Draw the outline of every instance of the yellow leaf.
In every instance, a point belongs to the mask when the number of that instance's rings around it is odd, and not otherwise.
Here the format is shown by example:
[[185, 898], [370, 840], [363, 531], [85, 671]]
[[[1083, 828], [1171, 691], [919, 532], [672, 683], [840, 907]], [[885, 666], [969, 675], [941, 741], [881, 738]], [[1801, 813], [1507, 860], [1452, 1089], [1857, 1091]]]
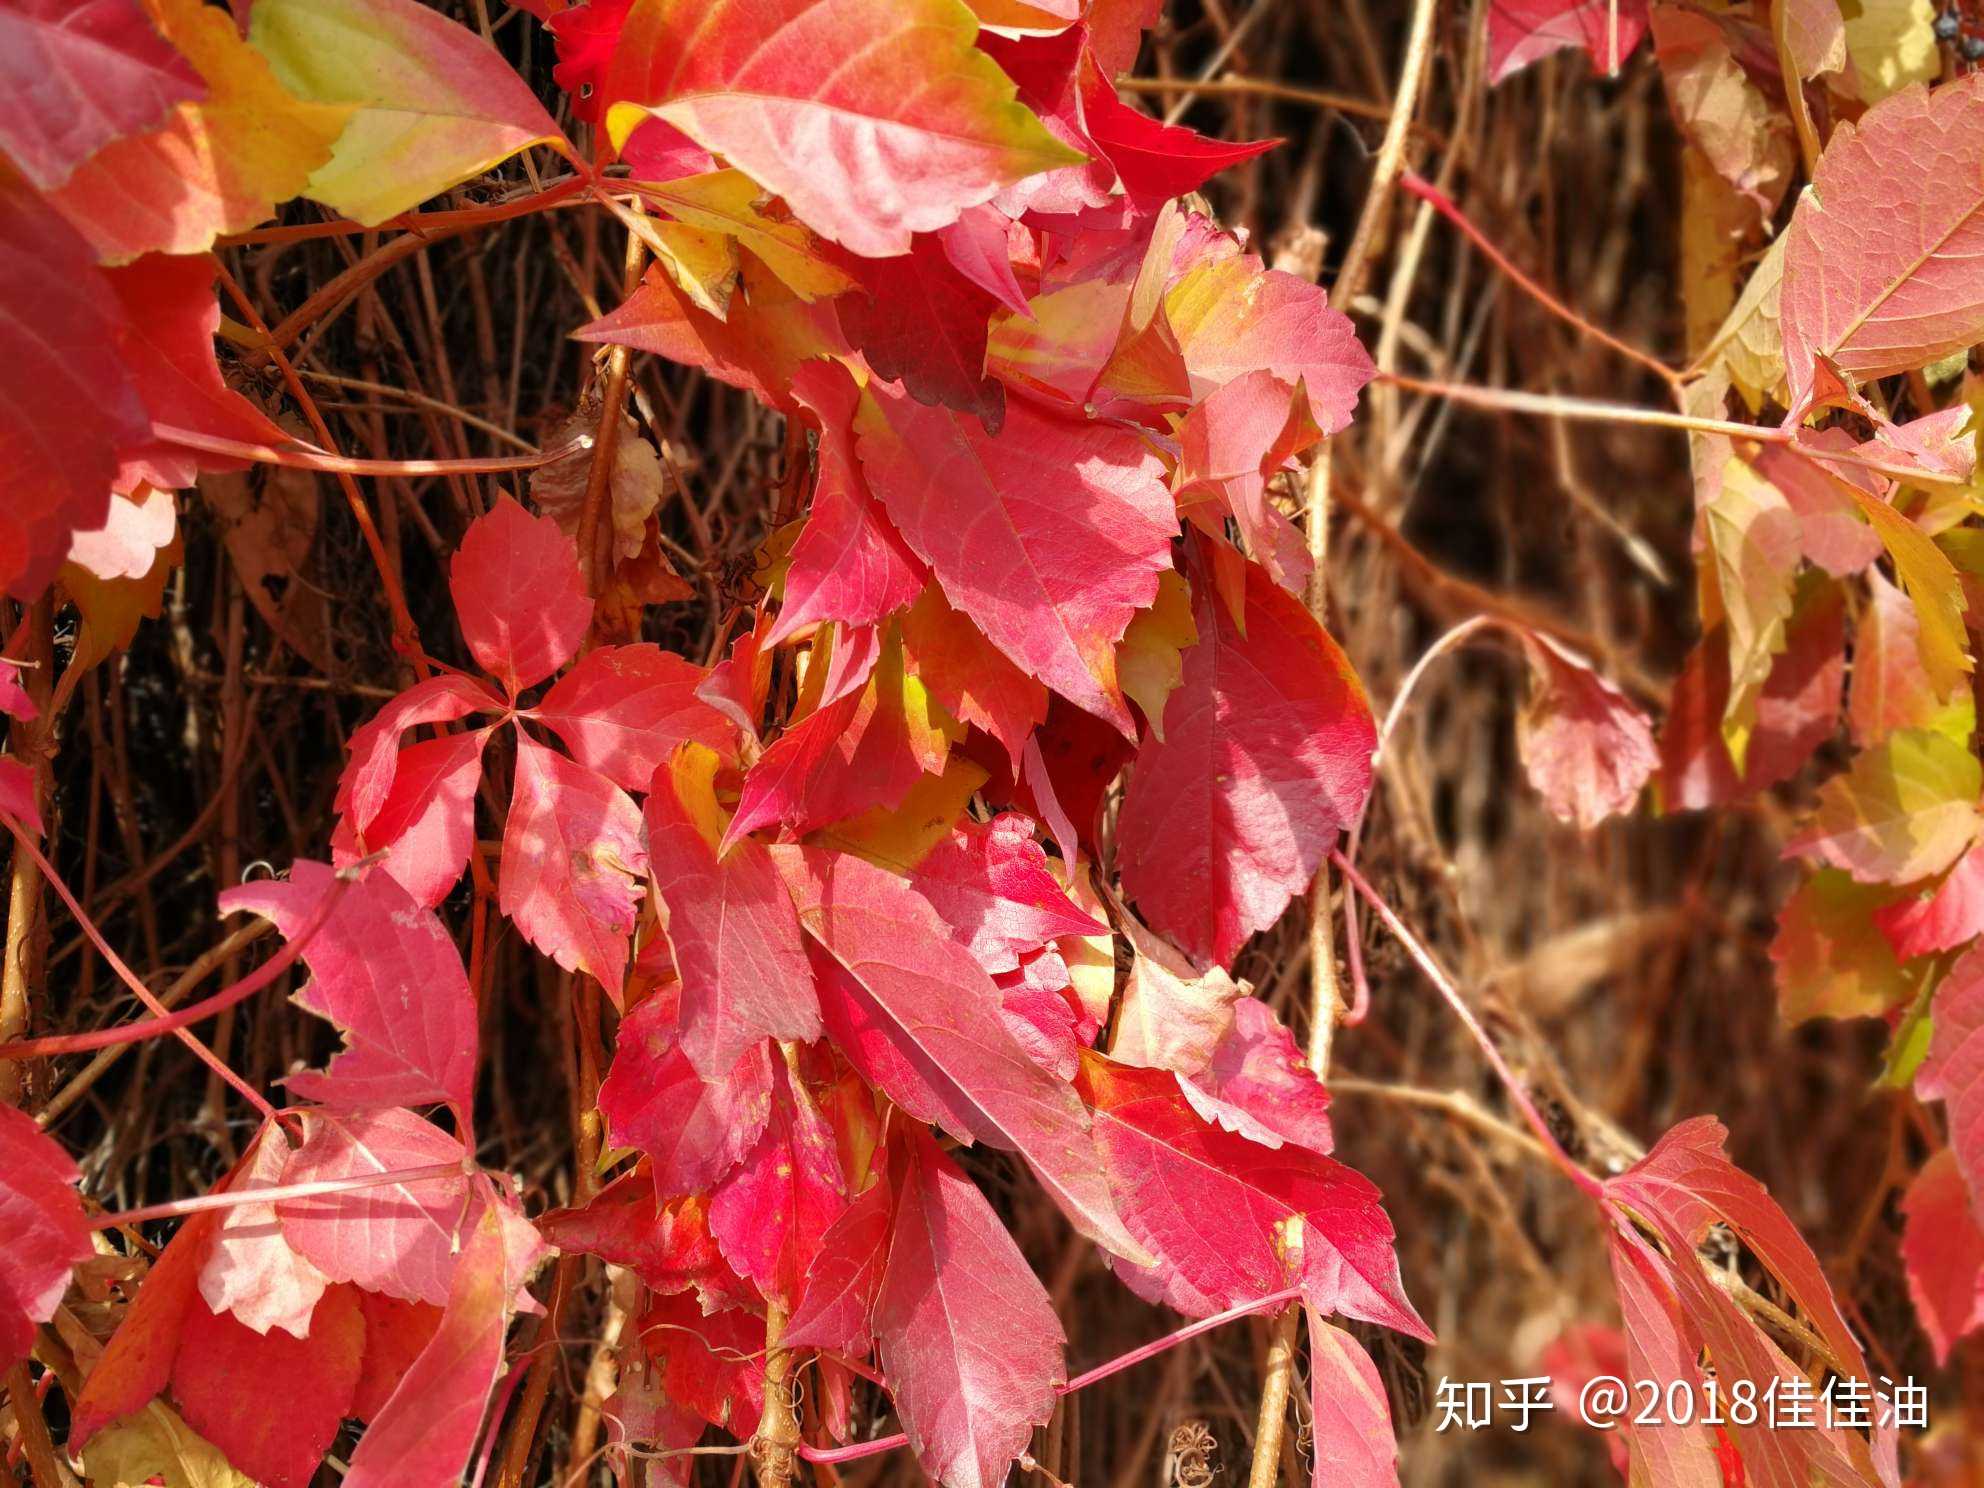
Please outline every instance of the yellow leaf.
[[973, 793], [989, 779], [987, 770], [960, 754], [949, 757], [941, 773], [921, 776], [898, 807], [876, 808], [822, 830], [820, 840], [843, 851], [854, 853], [893, 871], [906, 873], [953, 831]]
[[1934, 31], [1936, 7], [1931, 0], [1841, 0], [1847, 48], [1857, 76], [1863, 101], [1871, 106], [1914, 82], [1933, 82], [1941, 73], [1941, 53]]
[[175, 106], [162, 129], [114, 141], [84, 163], [53, 198], [108, 263], [126, 262], [152, 251], [183, 255], [207, 250], [219, 234], [244, 230], [270, 217], [276, 204], [295, 196], [326, 161], [352, 113], [347, 107], [300, 100], [284, 89], [265, 60], [239, 37], [226, 10], [194, 0], [148, 0], [153, 21], [208, 84], [205, 98]]
[[[1792, 581], [1801, 558], [1799, 521], [1782, 494], [1739, 458], [1731, 457], [1724, 466], [1719, 490], [1704, 509], [1705, 528], [1713, 560], [1704, 581], [1712, 579], [1730, 645], [1730, 691], [1721, 729], [1737, 771], [1744, 769], [1748, 741], [1755, 722], [1757, 702], [1785, 640], [1785, 626], [1793, 607]], [[1713, 623], [1708, 604], [1704, 604], [1704, 623]]]
[[1780, 236], [1761, 257], [1703, 359], [1705, 368], [1721, 364], [1753, 412], [1759, 409], [1768, 397], [1785, 402], [1787, 390], [1780, 316], [1784, 237]]
[[769, 199], [756, 182], [739, 170], [723, 170], [644, 188], [644, 195], [681, 224], [729, 238], [753, 254], [800, 299], [808, 302], [837, 295], [855, 287], [853, 279], [821, 254], [818, 242], [799, 222], [774, 218], [766, 209]]
[[416, 0], [257, 0], [252, 12], [251, 40], [287, 87], [303, 99], [351, 108], [351, 117], [326, 164], [311, 176], [306, 194], [363, 225], [376, 225], [465, 180], [478, 176], [531, 144], [546, 143], [568, 153], [571, 148], [524, 81], [488, 42]]
[[1182, 680], [1182, 651], [1198, 641], [1188, 581], [1174, 570], [1159, 574], [1157, 598], [1151, 607], [1134, 614], [1118, 648], [1117, 668], [1120, 687], [1138, 704], [1157, 739], [1163, 740], [1162, 716], [1169, 694]]
[[191, 1430], [177, 1414], [156, 1400], [143, 1410], [123, 1418], [93, 1437], [83, 1455], [84, 1470], [93, 1488], [140, 1488], [158, 1477], [166, 1488], [257, 1488], [252, 1479], [234, 1469], [216, 1447]]

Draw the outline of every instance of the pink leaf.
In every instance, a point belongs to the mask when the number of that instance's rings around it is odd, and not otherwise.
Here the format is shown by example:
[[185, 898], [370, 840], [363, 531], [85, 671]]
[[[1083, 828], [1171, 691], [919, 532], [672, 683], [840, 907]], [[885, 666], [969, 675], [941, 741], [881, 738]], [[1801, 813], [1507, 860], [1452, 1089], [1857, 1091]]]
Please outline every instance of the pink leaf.
[[114, 139], [150, 130], [177, 104], [202, 97], [206, 89], [197, 72], [157, 31], [139, 0], [23, 0], [0, 11], [0, 132], [0, 147], [43, 192], [59, 186], [76, 166]]
[[1094, 935], [1107, 928], [1076, 907], [1048, 869], [1046, 855], [1034, 838], [1035, 824], [1019, 813], [1003, 813], [984, 826], [968, 818], [918, 862], [910, 881], [987, 971], [996, 974], [1018, 968], [1022, 954], [1037, 951], [1062, 935]]
[[646, 809], [652, 885], [666, 911], [665, 924], [681, 981], [679, 1044], [691, 1065], [709, 1079], [721, 1076], [750, 1048], [767, 1037], [807, 1042], [819, 1036], [820, 1023], [812, 976], [792, 903], [763, 844], [748, 838], [738, 840], [719, 859], [717, 847], [725, 826], [712, 789], [717, 760], [707, 750], [691, 744], [678, 751], [672, 764], [656, 772]]
[[1386, 1394], [1378, 1371], [1364, 1348], [1346, 1331], [1323, 1320], [1312, 1308], [1307, 1314], [1310, 1361], [1315, 1486], [1323, 1488], [1396, 1488], [1398, 1448]]
[[[439, 905], [459, 880], [473, 848], [476, 794], [480, 783], [483, 751], [492, 729], [483, 729], [421, 741], [398, 752], [392, 790], [364, 832], [369, 851], [385, 851], [379, 871], [399, 884], [416, 903], [428, 909]], [[332, 836], [333, 865], [346, 869], [366, 856], [349, 815], [340, 821]]]
[[1300, 591], [1312, 566], [1306, 547], [1288, 519], [1267, 500], [1267, 481], [1321, 437], [1303, 392], [1266, 371], [1245, 374], [1218, 388], [1190, 408], [1179, 431], [1180, 457], [1173, 484], [1181, 499], [1208, 492], [1233, 516], [1249, 554], [1286, 587]]
[[1489, 81], [1496, 84], [1547, 55], [1566, 48], [1579, 48], [1588, 53], [1593, 71], [1617, 74], [1626, 57], [1634, 51], [1648, 28], [1647, 0], [1533, 0], [1493, 0], [1488, 13]]
[[1911, 896], [1874, 910], [1872, 918], [1899, 958], [1904, 959], [1955, 949], [1984, 932], [1984, 845], [1973, 845], [1931, 892]]
[[[403, 1106], [446, 1101], [463, 1120], [471, 1110], [477, 1046], [477, 1012], [458, 949], [436, 915], [412, 901], [392, 878], [374, 872], [351, 884], [302, 952], [315, 977], [294, 996], [297, 1003], [339, 1025], [348, 1044], [324, 1072], [293, 1075], [288, 1083], [302, 1096], [342, 1107]], [[294, 936], [335, 885], [331, 869], [299, 859], [288, 881], [256, 880], [220, 895], [222, 913], [244, 910], [271, 919], [286, 936]]]
[[347, 828], [369, 851], [375, 846], [365, 834], [391, 798], [399, 764], [399, 742], [406, 730], [420, 725], [453, 722], [479, 711], [500, 712], [503, 702], [479, 682], [461, 675], [444, 673], [418, 683], [391, 700], [353, 734], [349, 746], [349, 758], [339, 782], [335, 805]]
[[815, 417], [819, 432], [819, 467], [805, 527], [793, 546], [782, 604], [766, 642], [775, 645], [807, 625], [836, 620], [850, 626], [873, 625], [914, 600], [925, 584], [924, 569], [878, 506], [854, 457], [852, 426], [858, 393], [848, 373], [838, 363], [818, 359], [803, 364], [793, 379], [792, 396]]
[[1138, 752], [1117, 828], [1123, 886], [1150, 922], [1197, 956], [1228, 964], [1247, 936], [1273, 923], [1294, 895], [1306, 889], [1331, 840], [1356, 818], [1370, 789], [1375, 728], [1361, 684], [1338, 647], [1298, 600], [1251, 563], [1246, 569], [1244, 630], [1207, 581], [1195, 585], [1198, 642], [1185, 652], [1183, 679], [1166, 704], [1164, 738], [1148, 737]]
[[789, 1310], [798, 1300], [801, 1283], [828, 1230], [846, 1206], [845, 1185], [832, 1132], [809, 1095], [798, 1085], [782, 1059], [773, 1063], [770, 1118], [757, 1142], [712, 1192], [709, 1209], [710, 1227], [720, 1250], [737, 1273], [753, 1282], [764, 1297]]
[[506, 496], [470, 526], [450, 564], [449, 582], [465, 640], [478, 665], [502, 682], [511, 696], [552, 674], [575, 654], [591, 620], [593, 606], [584, 589], [575, 546], [549, 517], [532, 517]]
[[754, 1434], [763, 1404], [764, 1366], [755, 1355], [764, 1346], [764, 1321], [748, 1311], [733, 1308], [705, 1314], [694, 1300], [682, 1295], [656, 1297], [640, 1320], [640, 1336], [646, 1341], [650, 1357], [661, 1365], [664, 1391], [669, 1398], [745, 1440]]
[[1970, 1194], [1953, 1149], [1945, 1148], [1937, 1152], [1915, 1176], [1901, 1202], [1904, 1224], [1901, 1253], [1917, 1317], [1933, 1346], [1938, 1366], [1945, 1366], [1957, 1341], [1984, 1324], [1984, 1234], [1974, 1213]]
[[664, 1198], [704, 1192], [731, 1170], [760, 1137], [771, 1109], [772, 1057], [762, 1040], [742, 1052], [731, 1069], [716, 1081], [702, 1078], [675, 1042], [676, 999], [664, 991], [653, 995], [622, 1020], [614, 1060], [599, 1090], [598, 1105], [607, 1120], [611, 1145], [636, 1148], [652, 1157], [654, 1188]]
[[345, 1488], [449, 1488], [460, 1480], [477, 1439], [490, 1393], [502, 1371], [504, 1339], [510, 1318], [510, 1301], [515, 1290], [514, 1255], [496, 1208], [490, 1206], [464, 1236], [461, 1253], [444, 1297], [445, 1307], [438, 1328], [365, 1432], [343, 1480]]
[[551, 688], [533, 713], [560, 736], [579, 763], [628, 791], [645, 791], [656, 768], [683, 742], [691, 740], [727, 754], [735, 744], [733, 724], [696, 695], [707, 674], [704, 669], [649, 642], [593, 650]]
[[[307, 1339], [278, 1330], [258, 1334], [228, 1312], [215, 1312], [197, 1302], [188, 1307], [171, 1378], [172, 1396], [187, 1423], [221, 1450], [231, 1465], [269, 1488], [308, 1488], [353, 1402], [365, 1345], [365, 1327], [357, 1292], [348, 1286], [326, 1290], [310, 1318]], [[279, 1392], [255, 1389], [257, 1382], [282, 1380]]]
[[151, 571], [161, 551], [171, 545], [178, 531], [176, 508], [172, 496], [164, 490], [143, 490], [137, 497], [113, 493], [105, 524], [90, 530], [78, 530], [72, 537], [66, 560], [105, 582], [141, 578]]
[[946, 256], [958, 272], [992, 296], [996, 301], [1020, 315], [1028, 314], [1026, 295], [1015, 273], [1010, 248], [1013, 221], [994, 207], [987, 205], [967, 209], [955, 223], [936, 235]]
[[[445, 1304], [457, 1262], [459, 1226], [473, 1218], [467, 1169], [459, 1176], [442, 1175], [277, 1202], [277, 1213], [288, 1243], [333, 1282], [353, 1282], [363, 1288], [407, 1300]], [[339, 1118], [311, 1118], [305, 1143], [290, 1158], [281, 1180], [287, 1185], [351, 1178], [467, 1160], [461, 1142], [408, 1110], [397, 1108]]]
[[1649, 721], [1629, 699], [1581, 658], [1540, 632], [1522, 631], [1523, 649], [1530, 665], [1531, 692], [1518, 721], [1518, 749], [1531, 782], [1552, 814], [1587, 831], [1608, 816], [1628, 814], [1659, 761]]
[[630, 936], [640, 895], [635, 877], [648, 867], [640, 812], [628, 796], [606, 779], [519, 735], [514, 792], [505, 828], [498, 905], [533, 944], [566, 969], [592, 975], [616, 1002], [620, 996]]
[[1065, 1377], [1065, 1338], [1048, 1297], [995, 1212], [966, 1176], [920, 1131], [911, 1132], [888, 1257], [874, 1308], [874, 1328], [897, 1410], [921, 1467], [947, 1488], [999, 1488], [1036, 1427], [1046, 1422]]
[[29, 1356], [36, 1325], [49, 1322], [67, 1289], [72, 1268], [93, 1254], [89, 1228], [74, 1187], [81, 1176], [71, 1159], [24, 1112], [0, 1104], [0, 1370]]
[[19, 664], [0, 659], [0, 713], [22, 722], [33, 722], [39, 715], [39, 709], [34, 700], [21, 684]]
[[1115, 678], [1114, 648], [1133, 615], [1156, 598], [1158, 573], [1169, 567], [1176, 518], [1156, 454], [1129, 431], [1052, 414], [1034, 405], [1015, 401], [998, 440], [952, 410], [926, 408], [887, 386], [876, 384], [858, 419], [860, 455], [873, 487], [910, 546], [932, 568], [951, 603], [1023, 670], [1129, 735], [1133, 728]]
[[861, 1071], [919, 1120], [938, 1122], [954, 1135], [1020, 1152], [1076, 1227], [1111, 1250], [1140, 1259], [1142, 1250], [1124, 1229], [1086, 1139], [1086, 1116], [1071, 1091], [1036, 1065], [1016, 1043], [1000, 1017], [998, 988], [953, 938], [928, 904], [904, 880], [859, 859], [814, 848], [776, 847], [771, 850], [809, 932], [846, 974], [822, 981], [822, 1013], [829, 1032]]
[[14, 819], [39, 837], [44, 831], [38, 799], [35, 771], [19, 759], [9, 756], [0, 756], [0, 812]]
[[[1094, 1111], [1097, 1144], [1127, 1224], [1161, 1260], [1156, 1277], [1163, 1299], [1182, 1310], [1203, 1315], [1299, 1284], [1309, 1305], [1321, 1313], [1342, 1313], [1429, 1340], [1431, 1336], [1402, 1293], [1390, 1222], [1370, 1181], [1328, 1157], [1288, 1144], [1275, 1151], [1214, 1127], [1192, 1110], [1171, 1074], [1120, 1065], [1086, 1054], [1078, 1087]], [[1299, 1218], [1299, 1245], [1289, 1227]]]
[[1232, 1003], [1233, 1022], [1202, 1069], [1181, 1074], [1179, 1084], [1188, 1100], [1201, 1117], [1272, 1149], [1288, 1141], [1322, 1155], [1333, 1150], [1328, 1093], [1296, 1046], [1292, 1034], [1265, 1003], [1249, 995]]
[[1984, 1205], [1975, 1196], [1984, 1192], [1984, 947], [1973, 947], [1956, 961], [1937, 988], [1934, 1001], [1930, 1050], [1916, 1077], [1916, 1092], [1921, 1098], [1946, 1101], [1951, 1147], [1973, 1197], [1973, 1209], [1984, 1220]]
[[1915, 369], [1984, 338], [1984, 75], [1974, 74], [1933, 90], [1912, 85], [1835, 130], [1787, 230], [1781, 304], [1784, 361], [1793, 412], [1802, 412], [1820, 392], [1821, 364], [1861, 380]]
[[893, 1203], [888, 1183], [879, 1179], [852, 1199], [821, 1237], [807, 1267], [804, 1285], [783, 1336], [787, 1347], [835, 1350], [857, 1355], [867, 1352], [871, 1337], [871, 1311], [881, 1283], [892, 1223]]

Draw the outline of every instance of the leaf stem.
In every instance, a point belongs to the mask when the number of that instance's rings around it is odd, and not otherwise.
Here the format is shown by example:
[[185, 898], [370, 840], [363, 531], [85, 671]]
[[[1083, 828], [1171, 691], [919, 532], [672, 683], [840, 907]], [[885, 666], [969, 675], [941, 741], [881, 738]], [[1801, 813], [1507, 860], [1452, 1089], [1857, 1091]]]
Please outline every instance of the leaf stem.
[[1366, 901], [1454, 1010], [1505, 1087], [1511, 1099], [1560, 1170], [1594, 1201], [1604, 1201], [1602, 1183], [1574, 1162], [1549, 1127], [1531, 1097], [1460, 992], [1455, 983], [1400, 918], [1337, 848], [1331, 850], [1330, 859], [1353, 887]]
[[101, 1215], [91, 1220], [92, 1229], [105, 1230], [159, 1220], [178, 1218], [205, 1211], [313, 1197], [438, 1178], [465, 1176], [463, 1162], [445, 1162], [347, 1177], [199, 1195], [140, 1208]]
[[171, 444], [253, 462], [331, 474], [410, 477], [432, 475], [497, 473], [532, 470], [551, 463], [583, 447], [583, 440], [573, 440], [549, 450], [517, 455], [445, 460], [385, 460], [344, 457], [306, 446], [290, 450], [238, 441], [154, 422], [150, 430], [155, 437]]

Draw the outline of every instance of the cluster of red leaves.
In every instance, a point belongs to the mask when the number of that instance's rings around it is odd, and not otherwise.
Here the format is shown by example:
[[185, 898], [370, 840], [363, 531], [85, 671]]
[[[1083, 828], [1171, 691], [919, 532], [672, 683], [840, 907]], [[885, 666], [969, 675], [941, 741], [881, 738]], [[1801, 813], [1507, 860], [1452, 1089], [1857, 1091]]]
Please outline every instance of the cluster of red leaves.
[[[1368, 1361], [1334, 1314], [1422, 1336], [1373, 1185], [1333, 1158], [1326, 1092], [1276, 1015], [1224, 973], [1306, 891], [1341, 833], [1361, 820], [1378, 736], [1360, 681], [1302, 596], [1309, 548], [1277, 499], [1275, 482], [1349, 422], [1372, 363], [1319, 286], [1272, 268], [1181, 198], [1264, 145], [1222, 145], [1122, 102], [1111, 78], [1134, 55], [1149, 6], [1026, 5], [984, 25], [956, 0], [605, 0], [548, 14], [563, 81], [602, 136], [584, 162], [478, 38], [407, 0], [255, 0], [245, 38], [219, 11], [109, 0], [82, 35], [59, 6], [9, 10], [31, 47], [12, 67], [64, 97], [0, 111], [0, 258], [27, 307], [0, 326], [8, 393], [31, 438], [0, 504], [0, 583], [36, 595], [66, 558], [101, 576], [120, 565], [111, 492], [141, 513], [158, 492], [245, 457], [310, 456], [221, 378], [210, 244], [295, 192], [375, 224], [535, 142], [595, 171], [616, 156], [656, 261], [626, 302], [575, 334], [666, 357], [749, 391], [807, 431], [805, 515], [766, 543], [764, 599], [721, 663], [707, 668], [644, 643], [586, 648], [596, 615], [572, 538], [506, 499], [462, 535], [449, 579], [467, 655], [391, 700], [356, 736], [339, 786], [333, 867], [300, 864], [223, 896], [292, 940], [315, 979], [296, 995], [346, 1035], [330, 1067], [287, 1082], [302, 1103], [267, 1128], [154, 1263], [76, 1405], [71, 1446], [104, 1452], [161, 1402], [256, 1480], [301, 1485], [344, 1420], [368, 1423], [346, 1481], [406, 1488], [455, 1482], [480, 1435], [506, 1332], [547, 1243], [629, 1267], [646, 1289], [617, 1416], [666, 1451], [714, 1426], [747, 1439], [773, 1411], [763, 1356], [811, 1358], [832, 1437], [846, 1441], [853, 1380], [885, 1384], [912, 1449], [951, 1488], [993, 1488], [1066, 1385], [1065, 1341], [1045, 1291], [950, 1147], [1012, 1152], [1137, 1293], [1196, 1317], [1298, 1293], [1310, 1313], [1318, 1468], [1395, 1479], [1388, 1419]], [[1840, 130], [1781, 255], [1785, 436], [1765, 449], [1723, 444], [1703, 486], [1715, 626], [1656, 749], [1646, 720], [1549, 638], [1518, 631], [1535, 680], [1522, 758], [1553, 812], [1582, 826], [1630, 808], [1657, 765], [1670, 805], [1707, 806], [1784, 779], [1829, 732], [1820, 692], [1837, 710], [1838, 591], [1792, 586], [1805, 561], [1876, 596], [1856, 660], [1857, 765], [1791, 848], [1830, 865], [1812, 895], [1895, 891], [1864, 905], [1898, 956], [1943, 953], [1971, 940], [1978, 910], [1973, 714], [1944, 726], [1965, 657], [1952, 561], [1893, 503], [1902, 481], [1968, 477], [1951, 414], [1895, 424], [1859, 390], [1980, 337], [1978, 188], [1946, 218], [1873, 226], [1828, 204], [1879, 195], [1867, 177], [1895, 140], [1975, 156], [1984, 89], [1907, 93]], [[524, 1221], [512, 1191], [473, 1160], [476, 1006], [452, 938], [434, 911], [468, 867], [493, 731], [510, 728], [516, 759], [495, 900], [525, 940], [600, 985], [623, 1016], [599, 1100], [611, 1148], [632, 1160], [588, 1203]], [[1608, 1222], [1636, 1378], [1695, 1379], [1709, 1369], [1755, 1380], [1797, 1367], [1702, 1268], [1709, 1232], [1729, 1233], [1773, 1276], [1827, 1347], [1831, 1368], [1866, 1375], [1809, 1248], [1725, 1157], [1713, 1124], [1691, 1123], [1604, 1184], [1584, 1178]], [[29, 1348], [90, 1247], [73, 1167], [23, 1116], [0, 1112], [0, 1362]], [[1662, 1483], [1895, 1479], [1892, 1436], [1636, 1430], [1628, 1454]], [[1984, 970], [1950, 971], [1919, 1089], [1948, 1096], [1961, 1176], [1984, 1160]], [[1497, 74], [1573, 42], [1616, 64], [1646, 24], [1633, 7], [1495, 6]], [[1976, 1314], [1982, 1238], [1961, 1239], [1971, 1290], [1941, 1283], [1924, 1310], [1949, 1333]], [[0, 760], [0, 812], [34, 826], [33, 794]], [[1924, 1174], [1915, 1212], [1957, 1209], [1947, 1163]], [[242, 1382], [280, 1372], [298, 1386], [277, 1411]], [[1872, 432], [1805, 427], [1814, 412], [1845, 408]], [[169, 181], [178, 209], [147, 213], [147, 191]], [[0, 710], [32, 706], [0, 670]]]

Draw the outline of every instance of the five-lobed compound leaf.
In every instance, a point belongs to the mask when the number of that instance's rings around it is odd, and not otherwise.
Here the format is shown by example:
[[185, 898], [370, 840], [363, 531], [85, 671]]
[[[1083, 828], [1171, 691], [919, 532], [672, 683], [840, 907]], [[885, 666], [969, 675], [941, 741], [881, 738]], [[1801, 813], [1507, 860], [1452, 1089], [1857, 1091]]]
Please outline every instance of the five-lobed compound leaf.
[[781, 846], [771, 850], [809, 933], [845, 974], [822, 979], [821, 1002], [826, 1028], [860, 1071], [918, 1119], [937, 1123], [956, 1136], [1020, 1152], [1075, 1227], [1112, 1251], [1141, 1261], [1144, 1251], [1122, 1224], [1089, 1141], [1087, 1116], [1071, 1090], [1033, 1062], [1008, 1030], [1000, 1015], [999, 990], [909, 882], [862, 860], [816, 848]]
[[605, 83], [607, 128], [619, 148], [649, 114], [659, 117], [785, 199], [806, 225], [864, 257], [888, 257], [908, 251], [912, 233], [940, 230], [1014, 180], [1078, 159], [1015, 100], [1015, 86], [974, 44], [978, 23], [958, 0], [714, 0], [635, 0]]
[[251, 43], [268, 59], [281, 83], [302, 100], [348, 108], [352, 114], [325, 163], [310, 176], [304, 193], [358, 222], [374, 226], [465, 180], [478, 176], [533, 143], [570, 148], [527, 84], [486, 40], [417, 0], [257, 0], [251, 12]]
[[0, 12], [0, 147], [35, 185], [45, 191], [59, 186], [79, 164], [114, 139], [152, 129], [173, 106], [199, 97], [203, 89], [198, 73], [160, 33], [140, 0], [25, 0]]
[[923, 1131], [912, 1131], [908, 1136], [888, 1253], [873, 1309], [875, 1335], [898, 1413], [920, 1465], [945, 1488], [999, 1488], [1036, 1427], [1045, 1424], [1065, 1377], [1065, 1337], [1048, 1296], [989, 1202]]
[[1255, 565], [1246, 565], [1243, 627], [1209, 581], [1197, 586], [1195, 616], [1199, 639], [1185, 654], [1183, 681], [1167, 702], [1163, 739], [1150, 736], [1138, 751], [1117, 828], [1124, 889], [1149, 922], [1197, 957], [1227, 964], [1248, 936], [1274, 922], [1293, 896], [1305, 890], [1335, 835], [1357, 819], [1370, 789], [1376, 730], [1362, 686], [1342, 652], [1302, 604]]
[[518, 736], [514, 791], [504, 832], [497, 904], [531, 942], [566, 969], [594, 977], [616, 1002], [621, 995], [630, 935], [640, 899], [636, 877], [646, 870], [648, 861], [640, 810], [617, 785], [527, 738]]
[[49, 1322], [68, 1287], [71, 1269], [93, 1253], [90, 1231], [74, 1187], [80, 1175], [74, 1163], [25, 1113], [0, 1105], [0, 1368], [8, 1368], [29, 1354], [36, 1325]]
[[[288, 1082], [299, 1095], [350, 1110], [445, 1102], [464, 1120], [472, 1108], [477, 1045], [477, 1008], [456, 945], [435, 913], [414, 902], [392, 878], [376, 871], [344, 886], [333, 909], [307, 942], [301, 955], [315, 975], [296, 995], [296, 1002], [343, 1028], [347, 1046], [323, 1073], [296, 1074]], [[286, 881], [256, 880], [224, 892], [219, 899], [223, 913], [245, 910], [272, 920], [286, 937], [296, 937], [329, 894], [340, 892], [331, 868], [299, 859]]]
[[592, 602], [586, 595], [575, 546], [548, 516], [531, 516], [516, 502], [505, 497], [469, 527], [450, 563], [449, 582], [464, 638], [479, 667], [504, 683], [511, 696], [545, 679], [576, 654], [592, 616]]
[[1820, 393], [1826, 367], [1856, 380], [1913, 370], [1984, 338], [1984, 76], [1974, 74], [1936, 89], [1910, 86], [1834, 132], [1786, 233], [1781, 312], [1785, 364], [1793, 411], [1804, 411]]
[[916, 403], [901, 391], [876, 383], [858, 415], [858, 449], [870, 483], [911, 548], [930, 566], [948, 599], [1021, 669], [1129, 735], [1133, 728], [1115, 676], [1115, 647], [1133, 615], [1155, 601], [1158, 574], [1171, 568], [1170, 542], [1178, 523], [1156, 454], [1130, 431], [1055, 414], [1037, 405], [1015, 401], [996, 440], [972, 417]]

